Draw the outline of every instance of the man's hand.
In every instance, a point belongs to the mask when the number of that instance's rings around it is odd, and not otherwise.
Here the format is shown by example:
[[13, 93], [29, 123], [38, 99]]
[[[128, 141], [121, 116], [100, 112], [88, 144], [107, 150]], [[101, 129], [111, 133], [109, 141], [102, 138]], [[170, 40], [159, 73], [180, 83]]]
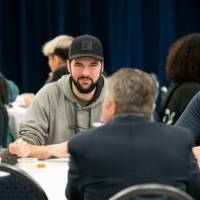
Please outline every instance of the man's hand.
[[62, 143], [49, 145], [40, 146], [34, 145], [29, 144], [22, 139], [17, 139], [15, 142], [9, 145], [8, 149], [10, 153], [18, 156], [19, 157], [35, 157], [39, 159], [48, 159], [48, 158], [53, 156], [58, 157], [65, 157], [69, 156], [68, 151], [68, 146], [67, 141]]
[[31, 151], [30, 150], [29, 146], [28, 146], [27, 142], [26, 142], [22, 139], [17, 139], [15, 142], [10, 144], [8, 148], [8, 149], [11, 154], [17, 155], [19, 157], [27, 157], [29, 156]]

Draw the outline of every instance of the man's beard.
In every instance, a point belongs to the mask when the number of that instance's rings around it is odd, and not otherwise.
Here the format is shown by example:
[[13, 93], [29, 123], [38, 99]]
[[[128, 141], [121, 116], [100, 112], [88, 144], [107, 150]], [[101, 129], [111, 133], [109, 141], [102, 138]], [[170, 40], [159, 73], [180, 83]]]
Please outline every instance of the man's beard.
[[[92, 79], [88, 76], [82, 76], [77, 79], [77, 82], [71, 75], [72, 81], [74, 84], [77, 90], [81, 93], [87, 94], [93, 91], [96, 86], [98, 81], [97, 79], [97, 82], [94, 83]], [[82, 79], [87, 79], [91, 81], [91, 83], [88, 88], [85, 88], [81, 86], [80, 81]]]

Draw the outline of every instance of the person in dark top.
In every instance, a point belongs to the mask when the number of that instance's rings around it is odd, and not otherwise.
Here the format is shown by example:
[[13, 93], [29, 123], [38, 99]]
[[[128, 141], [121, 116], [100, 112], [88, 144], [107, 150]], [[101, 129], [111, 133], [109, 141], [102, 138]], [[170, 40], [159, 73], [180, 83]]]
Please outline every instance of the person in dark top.
[[196, 142], [196, 144], [199, 144], [200, 146], [200, 92], [198, 92], [192, 99], [182, 114], [178, 120], [175, 125], [178, 126], [184, 127], [189, 129], [193, 132], [194, 138]]
[[75, 136], [68, 142], [68, 150], [70, 154], [68, 181], [66, 189], [66, 196], [68, 200], [106, 200], [119, 191], [132, 185], [153, 182], [170, 185], [180, 188], [183, 188], [195, 198], [199, 200], [200, 194], [200, 172], [198, 168], [197, 163], [192, 152], [193, 142], [192, 134], [189, 130], [179, 127], [172, 126], [162, 123], [153, 121], [158, 85], [154, 76], [137, 69], [124, 68], [109, 77], [105, 86], [105, 94], [101, 120], [105, 124], [97, 128], [90, 129]]
[[3, 77], [6, 81], [8, 93], [8, 102], [11, 103], [15, 101], [20, 92], [18, 87], [13, 81], [8, 79], [0, 72], [0, 77]]
[[64, 75], [69, 74], [67, 67], [68, 51], [71, 44], [74, 38], [72, 36], [66, 35], [61, 35], [59, 36], [58, 36], [44, 44], [44, 45], [42, 49], [43, 54], [48, 57], [48, 63], [51, 70], [51, 71], [49, 74], [49, 76], [45, 83], [45, 84], [50, 83], [56, 81], [62, 77]]
[[6, 79], [2, 76], [0, 76], [0, 145], [4, 147], [8, 146], [7, 145], [8, 128], [8, 122], [9, 122], [8, 118], [8, 114], [5, 106], [8, 105], [9, 102], [8, 97], [8, 91]]
[[186, 128], [192, 131], [195, 141], [196, 147], [192, 149], [200, 166], [200, 128], [200, 92], [198, 92], [192, 99], [182, 114], [178, 120], [175, 125], [178, 126]]
[[161, 104], [160, 114], [159, 115], [162, 122], [169, 124], [174, 124], [178, 119], [184, 110], [191, 99], [200, 89], [200, 36], [199, 32], [194, 34], [188, 35], [179, 39], [171, 46], [166, 62], [166, 70], [167, 76], [171, 83], [165, 96]]

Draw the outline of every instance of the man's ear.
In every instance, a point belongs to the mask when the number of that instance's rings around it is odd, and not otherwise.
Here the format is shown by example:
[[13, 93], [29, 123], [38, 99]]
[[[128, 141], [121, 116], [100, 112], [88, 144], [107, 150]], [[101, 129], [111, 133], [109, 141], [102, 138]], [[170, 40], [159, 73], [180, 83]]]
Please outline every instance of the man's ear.
[[153, 103], [151, 111], [151, 115], [153, 118], [154, 114], [156, 108], [156, 105], [157, 104]]
[[60, 62], [60, 57], [56, 55], [53, 56], [54, 61], [54, 63], [55, 61], [58, 66]]
[[102, 62], [101, 67], [101, 75], [103, 73], [104, 69], [104, 62]]
[[113, 100], [111, 102], [111, 111], [112, 109], [111, 113], [112, 111], [112, 116], [116, 115], [118, 112], [118, 105], [117, 101]]
[[70, 60], [68, 58], [67, 63], [67, 68], [69, 72], [70, 73], [71, 73]]
[[154, 103], [152, 107], [152, 113], [154, 113], [156, 109], [156, 104]]

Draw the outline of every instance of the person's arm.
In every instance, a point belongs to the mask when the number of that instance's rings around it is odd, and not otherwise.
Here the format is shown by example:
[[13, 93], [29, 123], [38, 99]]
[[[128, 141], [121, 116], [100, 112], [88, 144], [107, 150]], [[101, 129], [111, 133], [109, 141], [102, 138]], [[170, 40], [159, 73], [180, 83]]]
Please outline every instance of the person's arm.
[[30, 150], [29, 158], [30, 157], [37, 157], [39, 159], [47, 159], [51, 157], [65, 157], [69, 156], [67, 148], [67, 142], [63, 142], [63, 143], [49, 145], [43, 146], [30, 145], [30, 143], [28, 146]]
[[26, 141], [27, 141], [27, 143], [40, 146], [45, 145], [48, 138], [49, 137], [50, 115], [51, 92], [48, 91], [52, 91], [50, 87], [50, 90], [49, 87], [45, 86], [36, 94], [32, 103], [25, 116], [23, 121], [20, 124], [20, 126], [19, 137]]
[[189, 129], [193, 132], [195, 140], [196, 141], [200, 140], [200, 92], [198, 92], [192, 99], [182, 114], [178, 120], [175, 125], [178, 126], [184, 127]]
[[48, 159], [48, 158], [53, 156], [56, 157], [67, 157], [68, 155], [68, 148], [67, 141], [62, 143], [49, 145], [44, 146], [40, 146], [34, 145], [29, 144], [21, 139], [19, 139], [14, 142], [15, 143], [10, 144], [8, 148], [10, 153], [19, 157], [35, 157], [39, 159]]

